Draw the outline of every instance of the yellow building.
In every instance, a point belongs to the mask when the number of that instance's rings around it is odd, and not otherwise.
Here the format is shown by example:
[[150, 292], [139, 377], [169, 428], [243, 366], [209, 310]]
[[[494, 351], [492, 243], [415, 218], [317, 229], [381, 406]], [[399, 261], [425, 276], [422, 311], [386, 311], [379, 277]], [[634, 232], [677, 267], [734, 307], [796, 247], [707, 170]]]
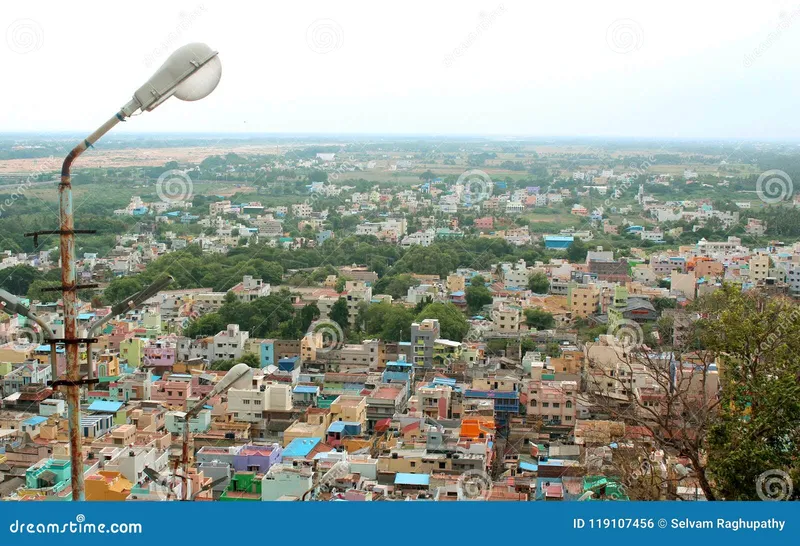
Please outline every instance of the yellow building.
[[573, 317], [579, 317], [586, 318], [598, 312], [600, 301], [600, 292], [597, 286], [593, 284], [579, 285], [571, 282], [568, 288], [568, 305]]
[[460, 275], [448, 275], [446, 281], [446, 287], [448, 292], [453, 293], [451, 292], [465, 291], [465, 278]]
[[342, 421], [361, 423], [363, 429], [366, 423], [366, 397], [362, 396], [355, 396], [341, 395], [333, 401], [330, 406], [331, 422]]
[[35, 358], [34, 353], [37, 346], [33, 344], [22, 345], [13, 343], [7, 343], [0, 346], [0, 362], [9, 363], [22, 363], [27, 360]]
[[146, 341], [140, 338], [128, 338], [120, 342], [120, 358], [126, 361], [129, 366], [137, 368], [142, 365], [143, 351]]

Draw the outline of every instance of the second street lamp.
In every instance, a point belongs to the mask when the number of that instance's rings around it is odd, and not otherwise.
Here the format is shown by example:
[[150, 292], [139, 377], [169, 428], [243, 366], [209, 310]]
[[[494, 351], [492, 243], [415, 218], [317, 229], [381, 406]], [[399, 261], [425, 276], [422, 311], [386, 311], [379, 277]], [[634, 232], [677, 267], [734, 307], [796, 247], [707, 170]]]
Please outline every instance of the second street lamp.
[[181, 100], [192, 101], [204, 98], [215, 89], [221, 78], [221, 63], [217, 54], [207, 44], [193, 43], [179, 48], [168, 58], [149, 80], [134, 93], [132, 99], [107, 121], [69, 152], [63, 162], [59, 187], [60, 225], [58, 230], [30, 234], [35, 237], [42, 234], [60, 234], [61, 276], [64, 317], [64, 338], [59, 341], [64, 343], [66, 356], [66, 378], [62, 380], [54, 378], [55, 384], [66, 386], [70, 443], [72, 500], [84, 500], [83, 462], [80, 429], [80, 385], [87, 383], [80, 377], [79, 345], [92, 340], [78, 338], [77, 315], [77, 290], [92, 287], [77, 284], [75, 258], [75, 234], [87, 232], [74, 230], [72, 194], [70, 169], [73, 162], [85, 151], [117, 124], [137, 112], [151, 111], [173, 95]]

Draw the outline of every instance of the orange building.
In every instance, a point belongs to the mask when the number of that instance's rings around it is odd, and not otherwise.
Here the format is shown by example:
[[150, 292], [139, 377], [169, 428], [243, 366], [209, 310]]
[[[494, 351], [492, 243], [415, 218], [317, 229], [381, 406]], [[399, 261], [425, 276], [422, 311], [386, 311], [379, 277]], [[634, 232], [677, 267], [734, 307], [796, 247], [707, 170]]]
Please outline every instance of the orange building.
[[123, 476], [120, 472], [104, 471], [98, 471], [98, 472], [85, 478], [85, 497], [87, 501], [121, 501], [126, 500], [130, 493], [133, 484]]

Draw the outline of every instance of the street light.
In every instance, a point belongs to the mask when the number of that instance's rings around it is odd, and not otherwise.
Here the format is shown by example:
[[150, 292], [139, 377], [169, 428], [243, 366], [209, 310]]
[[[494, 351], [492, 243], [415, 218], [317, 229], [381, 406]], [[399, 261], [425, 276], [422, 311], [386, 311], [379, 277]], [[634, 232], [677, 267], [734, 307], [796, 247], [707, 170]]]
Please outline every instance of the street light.
[[[182, 440], [181, 470], [183, 483], [182, 494], [182, 500], [186, 500], [188, 484], [188, 466], [189, 426], [189, 422], [191, 418], [196, 416], [203, 408], [206, 402], [215, 396], [222, 394], [232, 387], [234, 383], [249, 373], [251, 369], [246, 363], [238, 363], [231, 368], [221, 380], [217, 382], [212, 390], [198, 401], [194, 406], [185, 413]], [[177, 462], [175, 466], [177, 472]]]
[[[139, 292], [113, 305], [107, 315], [91, 323], [87, 329], [87, 339], [91, 340], [100, 329], [112, 319], [129, 311], [134, 310], [142, 306], [144, 302], [156, 294], [172, 282], [175, 279], [169, 275], [163, 275], [150, 285]], [[87, 361], [88, 379], [95, 379], [95, 374], [92, 350], [91, 341], [87, 341]]]
[[11, 294], [5, 290], [0, 289], [0, 301], [3, 305], [2, 310], [11, 314], [15, 313], [23, 316], [35, 322], [42, 330], [50, 347], [51, 380], [54, 381], [58, 377], [57, 366], [57, 361], [55, 335], [51, 327], [40, 317], [35, 314], [26, 306], [21, 301], [18, 297]]
[[192, 101], [204, 98], [216, 88], [221, 76], [221, 63], [215, 51], [205, 44], [193, 43], [181, 47], [173, 53], [146, 83], [135, 92], [132, 99], [107, 121], [69, 152], [63, 163], [59, 187], [60, 225], [58, 230], [33, 233], [34, 237], [43, 234], [59, 234], [60, 240], [62, 297], [64, 309], [64, 340], [67, 369], [66, 383], [70, 440], [72, 500], [84, 500], [84, 485], [80, 430], [80, 412], [79, 387], [88, 381], [81, 381], [78, 357], [79, 345], [90, 340], [78, 338], [77, 321], [77, 290], [84, 288], [93, 288], [95, 285], [78, 285], [76, 275], [75, 254], [75, 234], [89, 232], [85, 230], [75, 231], [74, 224], [70, 168], [73, 162], [88, 148], [115, 126], [138, 111], [151, 111], [173, 95], [182, 100]]

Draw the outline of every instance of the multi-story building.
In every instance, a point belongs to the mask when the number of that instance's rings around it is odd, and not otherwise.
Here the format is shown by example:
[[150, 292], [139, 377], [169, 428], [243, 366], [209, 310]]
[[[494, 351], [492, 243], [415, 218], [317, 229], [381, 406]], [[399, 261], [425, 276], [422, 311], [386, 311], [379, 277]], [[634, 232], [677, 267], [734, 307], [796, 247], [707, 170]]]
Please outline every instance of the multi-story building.
[[412, 322], [411, 329], [411, 348], [413, 355], [413, 364], [418, 367], [425, 367], [429, 368], [433, 366], [433, 361], [435, 341], [440, 338], [440, 327], [438, 319], [425, 319], [420, 323]]
[[539, 416], [544, 424], [553, 424], [574, 425], [576, 413], [576, 397], [578, 393], [578, 384], [574, 381], [559, 381], [543, 379], [543, 371], [541, 366], [534, 366], [532, 373], [532, 378], [527, 385], [528, 399], [527, 415]]
[[226, 330], [220, 332], [214, 336], [213, 343], [213, 352], [210, 356], [210, 360], [239, 359], [243, 355], [246, 342], [250, 334], [246, 331], [241, 331], [238, 324], [229, 324]]
[[2, 377], [2, 388], [3, 396], [7, 396], [22, 391], [25, 386], [32, 384], [47, 384], [51, 378], [51, 368], [49, 364], [42, 364], [35, 360], [30, 360], [18, 365], [14, 366], [12, 370]]
[[244, 275], [242, 282], [236, 285], [230, 289], [239, 300], [248, 304], [258, 298], [269, 296], [271, 292], [271, 288], [269, 283], [263, 283], [262, 279], [256, 279], [249, 275]]
[[760, 254], [750, 258], [749, 262], [750, 278], [751, 282], [761, 281], [769, 277], [771, 260], [769, 255], [765, 254]]
[[600, 303], [600, 291], [597, 285], [593, 284], [580, 285], [572, 282], [568, 286], [568, 305], [573, 317], [578, 317], [585, 318], [594, 314], [598, 311]]
[[521, 316], [521, 309], [516, 306], [503, 303], [492, 309], [491, 316], [495, 331], [502, 334], [517, 334], [520, 332]]

